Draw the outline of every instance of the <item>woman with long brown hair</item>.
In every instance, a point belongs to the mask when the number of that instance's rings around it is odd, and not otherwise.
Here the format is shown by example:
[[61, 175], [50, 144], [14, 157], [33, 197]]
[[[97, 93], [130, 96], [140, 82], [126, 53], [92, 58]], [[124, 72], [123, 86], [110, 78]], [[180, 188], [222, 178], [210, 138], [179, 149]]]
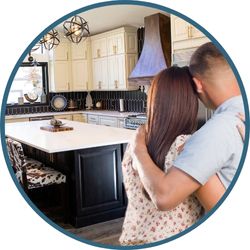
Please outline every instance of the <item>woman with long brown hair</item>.
[[[148, 96], [147, 122], [145, 126], [146, 134], [146, 142], [148, 151], [152, 159], [161, 170], [167, 172], [183, 146], [185, 142], [196, 129], [197, 124], [198, 98], [195, 91], [194, 83], [187, 67], [182, 68], [174, 66], [162, 71], [153, 79]], [[168, 211], [160, 211], [150, 199], [143, 186], [136, 170], [136, 164], [132, 159], [129, 144], [123, 159], [122, 168], [125, 188], [128, 199], [128, 205], [121, 235], [120, 240], [121, 245], [136, 245], [149, 243], [165, 239], [184, 230], [196, 222], [203, 215], [203, 209], [196, 197], [192, 195], [176, 207]]]

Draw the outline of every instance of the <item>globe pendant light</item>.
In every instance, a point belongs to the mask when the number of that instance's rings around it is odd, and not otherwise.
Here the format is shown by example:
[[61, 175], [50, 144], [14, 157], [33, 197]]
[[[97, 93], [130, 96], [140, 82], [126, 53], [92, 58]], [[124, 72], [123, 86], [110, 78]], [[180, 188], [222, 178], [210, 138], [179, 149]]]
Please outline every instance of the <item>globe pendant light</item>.
[[85, 20], [81, 17], [77, 15], [76, 15], [69, 21], [65, 21], [63, 25], [65, 33], [65, 35], [71, 42], [76, 43], [80, 43], [81, 41], [86, 39], [90, 34], [88, 24], [86, 20]]
[[44, 49], [50, 50], [55, 47], [60, 44], [59, 36], [58, 32], [54, 29], [53, 29], [45, 35], [43, 37], [40, 41], [40, 44], [44, 46], [46, 48]]

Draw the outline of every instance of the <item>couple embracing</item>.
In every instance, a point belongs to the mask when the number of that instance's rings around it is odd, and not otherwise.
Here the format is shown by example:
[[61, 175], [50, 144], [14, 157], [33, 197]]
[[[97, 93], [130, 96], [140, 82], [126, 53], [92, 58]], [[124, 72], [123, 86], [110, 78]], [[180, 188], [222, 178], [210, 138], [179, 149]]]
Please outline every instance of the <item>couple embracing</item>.
[[[147, 122], [145, 127], [139, 129], [135, 139], [127, 148], [122, 165], [124, 184], [128, 199], [128, 204], [120, 240], [121, 245], [137, 245], [150, 243], [162, 240], [181, 232], [192, 225], [201, 218], [205, 211], [209, 211], [220, 199], [231, 182], [239, 164], [243, 147], [243, 142], [237, 127], [240, 121], [237, 115], [244, 112], [243, 102], [238, 84], [234, 74], [227, 61], [218, 49], [211, 43], [206, 43], [197, 49], [192, 56], [189, 67], [181, 67], [174, 66], [162, 71], [153, 79], [148, 96]], [[212, 118], [196, 132], [198, 107], [198, 98], [209, 108], [214, 110]]]

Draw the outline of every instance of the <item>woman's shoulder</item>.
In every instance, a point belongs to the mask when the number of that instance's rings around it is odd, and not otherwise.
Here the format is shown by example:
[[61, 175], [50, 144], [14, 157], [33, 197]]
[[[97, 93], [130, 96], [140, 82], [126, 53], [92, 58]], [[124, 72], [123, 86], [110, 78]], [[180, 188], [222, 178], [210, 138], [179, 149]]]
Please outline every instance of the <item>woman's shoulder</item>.
[[167, 171], [172, 165], [174, 161], [178, 155], [182, 150], [185, 143], [190, 137], [192, 135], [187, 135], [184, 134], [177, 136], [175, 140], [172, 144], [166, 156], [165, 161], [165, 171]]

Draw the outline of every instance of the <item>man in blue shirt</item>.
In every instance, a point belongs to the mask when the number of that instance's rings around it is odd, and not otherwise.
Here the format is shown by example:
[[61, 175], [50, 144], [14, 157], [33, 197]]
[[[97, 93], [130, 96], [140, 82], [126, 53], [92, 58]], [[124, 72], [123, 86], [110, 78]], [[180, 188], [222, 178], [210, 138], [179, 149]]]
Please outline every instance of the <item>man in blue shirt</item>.
[[[136, 138], [132, 146], [134, 154], [133, 158], [137, 163], [137, 170], [144, 187], [155, 205], [161, 210], [166, 210], [171, 209], [176, 206], [191, 194], [207, 183], [209, 179], [216, 175], [225, 189], [230, 184], [238, 166], [241, 157], [243, 146], [242, 140], [236, 126], [240, 120], [236, 117], [239, 112], [244, 113], [244, 109], [240, 90], [237, 81], [233, 72], [226, 60], [217, 48], [211, 43], [206, 43], [197, 49], [192, 56], [189, 68], [194, 80], [199, 97], [204, 104], [215, 111], [213, 116], [201, 129], [194, 133], [185, 145], [183, 150], [177, 158], [173, 166], [167, 174], [162, 171], [157, 167], [148, 154], [145, 142], [145, 133], [142, 128], [138, 130]], [[206, 208], [208, 211], [222, 197], [215, 194], [210, 203]]]

